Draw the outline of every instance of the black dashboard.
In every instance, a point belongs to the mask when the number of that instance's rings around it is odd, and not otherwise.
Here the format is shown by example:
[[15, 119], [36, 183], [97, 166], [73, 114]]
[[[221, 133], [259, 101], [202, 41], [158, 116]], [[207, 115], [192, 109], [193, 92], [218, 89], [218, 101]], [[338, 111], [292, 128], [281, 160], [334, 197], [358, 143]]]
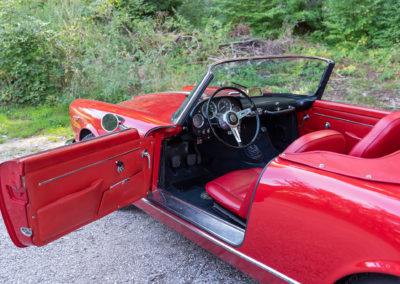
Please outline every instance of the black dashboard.
[[[315, 100], [315, 97], [307, 96], [295, 96], [287, 94], [266, 94], [263, 96], [255, 97], [251, 97], [251, 99], [257, 107], [257, 111], [260, 117], [269, 116], [280, 116], [307, 109], [312, 105]], [[214, 98], [209, 107], [209, 112], [211, 123], [218, 125], [219, 119], [225, 112], [231, 110], [236, 112], [250, 107], [250, 101], [246, 98], [235, 96], [219, 96]], [[192, 130], [195, 136], [206, 139], [211, 136], [211, 130], [207, 118], [206, 108], [207, 108], [208, 99], [204, 99], [197, 104], [191, 113], [190, 118], [192, 126]]]

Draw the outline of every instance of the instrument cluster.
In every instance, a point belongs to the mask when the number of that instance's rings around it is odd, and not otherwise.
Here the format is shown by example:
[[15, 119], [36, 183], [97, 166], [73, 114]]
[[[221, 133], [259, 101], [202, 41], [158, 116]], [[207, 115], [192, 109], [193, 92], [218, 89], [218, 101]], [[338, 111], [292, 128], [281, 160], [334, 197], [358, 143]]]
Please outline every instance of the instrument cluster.
[[[212, 122], [218, 123], [219, 118], [224, 114], [229, 111], [233, 111], [237, 112], [241, 110], [241, 105], [239, 101], [231, 97], [218, 97], [213, 99], [210, 103], [209, 110], [209, 116]], [[198, 104], [195, 109], [193, 113], [192, 118], [193, 131], [195, 135], [204, 138], [209, 138], [211, 134], [211, 130], [209, 124], [207, 120], [207, 108], [208, 100], [206, 99]]]

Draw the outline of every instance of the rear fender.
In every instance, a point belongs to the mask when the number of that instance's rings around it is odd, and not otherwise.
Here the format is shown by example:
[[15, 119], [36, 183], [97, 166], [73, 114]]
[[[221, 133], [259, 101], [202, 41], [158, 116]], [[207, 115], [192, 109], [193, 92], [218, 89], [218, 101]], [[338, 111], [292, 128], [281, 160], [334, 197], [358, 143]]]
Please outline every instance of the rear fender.
[[363, 262], [349, 264], [339, 268], [338, 270], [331, 274], [331, 275], [327, 280], [328, 283], [334, 283], [348, 276], [356, 274], [365, 273], [376, 273], [396, 276], [400, 278], [400, 262], [397, 262], [385, 260], [371, 260], [367, 261], [361, 261]]

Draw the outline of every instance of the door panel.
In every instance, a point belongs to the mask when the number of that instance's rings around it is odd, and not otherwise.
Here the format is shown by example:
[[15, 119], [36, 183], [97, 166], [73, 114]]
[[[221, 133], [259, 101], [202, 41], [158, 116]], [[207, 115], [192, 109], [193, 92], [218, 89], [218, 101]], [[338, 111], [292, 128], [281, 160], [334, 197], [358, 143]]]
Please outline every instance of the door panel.
[[153, 143], [152, 138], [140, 138], [136, 130], [127, 130], [121, 132], [68, 146], [3, 163], [0, 167], [1, 189], [1, 209], [11, 237], [16, 245], [21, 246], [31, 245], [42, 246], [74, 230], [147, 195], [150, 186], [151, 172], [152, 167], [148, 159], [142, 152], [147, 151], [152, 158], [153, 154]]
[[[390, 112], [368, 108], [326, 101], [316, 100], [311, 108], [303, 112], [297, 113], [299, 134], [300, 136], [314, 131], [326, 129], [327, 123], [331, 129], [341, 132], [346, 136], [347, 150], [349, 150], [367, 134], [371, 129], [381, 118]], [[302, 121], [305, 115], [309, 115], [309, 119]]]

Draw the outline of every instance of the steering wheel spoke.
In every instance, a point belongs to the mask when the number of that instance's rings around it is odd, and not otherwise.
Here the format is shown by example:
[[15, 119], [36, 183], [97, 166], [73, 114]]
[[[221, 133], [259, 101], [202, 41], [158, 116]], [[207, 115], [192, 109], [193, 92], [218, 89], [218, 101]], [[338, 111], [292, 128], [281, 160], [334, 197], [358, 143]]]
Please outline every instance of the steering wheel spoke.
[[231, 129], [232, 133], [236, 140], [238, 144], [238, 146], [242, 146], [242, 141], [241, 139], [239, 126], [235, 126], [237, 127], [232, 127]]
[[252, 112], [252, 109], [251, 108], [247, 108], [245, 109], [244, 109], [236, 113], [236, 115], [237, 115], [239, 119], [241, 119], [246, 116]]

